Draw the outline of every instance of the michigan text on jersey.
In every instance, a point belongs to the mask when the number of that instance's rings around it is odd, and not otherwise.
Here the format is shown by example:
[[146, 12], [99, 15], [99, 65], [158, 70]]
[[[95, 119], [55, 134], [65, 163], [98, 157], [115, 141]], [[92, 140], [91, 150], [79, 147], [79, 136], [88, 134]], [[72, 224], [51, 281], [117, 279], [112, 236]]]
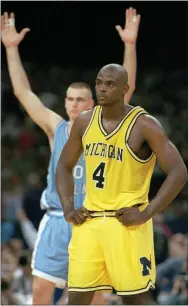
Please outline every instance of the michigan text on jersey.
[[93, 143], [86, 144], [85, 149], [84, 155], [87, 156], [99, 156], [111, 158], [115, 159], [122, 162], [123, 158], [123, 149], [119, 147], [113, 146], [115, 145], [110, 145], [103, 143], [100, 142], [98, 143], [95, 142]]

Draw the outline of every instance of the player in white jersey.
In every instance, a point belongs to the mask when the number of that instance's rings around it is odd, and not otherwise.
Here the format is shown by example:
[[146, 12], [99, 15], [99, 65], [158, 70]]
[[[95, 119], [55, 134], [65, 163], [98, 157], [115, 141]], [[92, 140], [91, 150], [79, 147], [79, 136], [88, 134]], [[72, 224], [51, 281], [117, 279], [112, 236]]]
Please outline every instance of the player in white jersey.
[[[62, 117], [51, 110], [45, 107], [38, 97], [33, 93], [19, 56], [18, 47], [19, 44], [23, 39], [25, 35], [30, 30], [26, 28], [19, 33], [16, 31], [14, 14], [5, 13], [1, 18], [2, 37], [2, 41], [6, 49], [9, 72], [14, 92], [15, 95], [27, 112], [33, 121], [44, 131], [48, 138], [50, 147], [52, 154], [56, 154], [53, 149], [55, 131], [63, 119]], [[126, 97], [126, 102], [128, 104], [135, 88], [136, 70], [136, 42], [140, 20], [140, 16], [131, 8], [126, 11], [126, 23], [123, 30], [119, 25], [116, 28], [125, 46], [124, 59], [123, 65], [126, 67], [129, 75], [129, 85], [130, 89]], [[69, 133], [74, 121], [81, 112], [94, 106], [93, 105], [92, 93], [88, 87], [73, 86], [68, 87], [65, 100], [66, 110], [69, 117], [68, 128], [68, 135]], [[51, 304], [54, 289], [60, 282], [61, 284], [65, 283], [66, 278], [62, 279], [55, 276], [50, 272], [41, 273], [41, 275], [35, 274], [33, 282], [33, 304], [39, 305], [42, 304]], [[52, 233], [57, 239], [57, 245], [59, 249], [66, 246], [61, 246], [57, 236], [60, 236], [59, 233]], [[56, 258], [56, 252], [53, 259], [57, 265], [59, 264]], [[48, 244], [48, 238], [43, 240], [43, 244]], [[42, 245], [39, 251], [43, 252]], [[47, 269], [49, 265], [46, 261]], [[62, 216], [62, 224], [64, 218]], [[80, 97], [82, 102], [80, 103]]]

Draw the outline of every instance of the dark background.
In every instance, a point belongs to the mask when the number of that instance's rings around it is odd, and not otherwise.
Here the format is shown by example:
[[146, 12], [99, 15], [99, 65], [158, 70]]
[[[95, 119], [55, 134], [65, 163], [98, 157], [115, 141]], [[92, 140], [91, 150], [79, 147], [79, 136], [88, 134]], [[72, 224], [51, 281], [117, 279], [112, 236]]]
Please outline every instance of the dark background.
[[[188, 12], [188, 4], [185, 2], [154, 2], [120, 2], [116, 1], [92, 2], [76, 2], [72, 1], [64, 2], [22, 1], [20, 2], [2, 2], [2, 11], [15, 12], [17, 20], [17, 28], [29, 27], [31, 30], [20, 49], [24, 54], [24, 59], [45, 64], [55, 63], [60, 65], [67, 66], [73, 65], [80, 68], [93, 67], [98, 67], [110, 62], [122, 62], [122, 44], [114, 27], [117, 24], [123, 25], [125, 16], [124, 13], [125, 9], [132, 6], [138, 10], [142, 17], [140, 28], [140, 34], [138, 40], [138, 55], [139, 69], [147, 69], [147, 67], [162, 67], [166, 69], [187, 68], [187, 36], [188, 24], [187, 20]], [[4, 65], [5, 56], [3, 56], [2, 61]]]

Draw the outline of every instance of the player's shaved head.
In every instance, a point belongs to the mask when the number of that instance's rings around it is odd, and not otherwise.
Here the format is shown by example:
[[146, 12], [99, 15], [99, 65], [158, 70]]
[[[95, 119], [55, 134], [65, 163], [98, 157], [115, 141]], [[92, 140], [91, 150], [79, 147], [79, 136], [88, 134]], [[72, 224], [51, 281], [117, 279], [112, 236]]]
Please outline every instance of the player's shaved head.
[[127, 92], [129, 88], [128, 83], [128, 75], [126, 70], [123, 66], [116, 64], [111, 63], [113, 64], [109, 64], [102, 67], [99, 72], [96, 79], [96, 85], [95, 87], [97, 99], [99, 104], [105, 106], [111, 105], [117, 103], [124, 103], [124, 97]]
[[102, 74], [108, 75], [116, 79], [121, 80], [122, 84], [126, 85], [128, 82], [128, 74], [125, 68], [122, 66], [118, 64], [111, 63], [111, 64], [106, 65], [101, 68], [98, 75], [104, 75]]

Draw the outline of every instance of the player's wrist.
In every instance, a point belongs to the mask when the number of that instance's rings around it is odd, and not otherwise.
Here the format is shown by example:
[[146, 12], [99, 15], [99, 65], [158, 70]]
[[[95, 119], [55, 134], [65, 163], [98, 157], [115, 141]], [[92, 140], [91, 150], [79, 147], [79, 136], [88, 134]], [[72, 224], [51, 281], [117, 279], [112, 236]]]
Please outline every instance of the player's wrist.
[[150, 205], [149, 205], [145, 208], [143, 212], [144, 212], [147, 220], [145, 221], [147, 221], [153, 217], [153, 211], [151, 203]]
[[14, 46], [7, 46], [6, 49], [7, 54], [11, 54], [19, 52], [18, 51], [18, 45]]
[[72, 209], [64, 209], [64, 216], [65, 218], [69, 216], [75, 209], [74, 208]]
[[70, 205], [66, 205], [68, 206], [64, 206], [63, 210], [64, 212], [64, 216], [66, 217], [75, 210], [74, 206]]
[[124, 46], [127, 47], [132, 48], [136, 48], [136, 41], [132, 42], [128, 41], [124, 41]]

